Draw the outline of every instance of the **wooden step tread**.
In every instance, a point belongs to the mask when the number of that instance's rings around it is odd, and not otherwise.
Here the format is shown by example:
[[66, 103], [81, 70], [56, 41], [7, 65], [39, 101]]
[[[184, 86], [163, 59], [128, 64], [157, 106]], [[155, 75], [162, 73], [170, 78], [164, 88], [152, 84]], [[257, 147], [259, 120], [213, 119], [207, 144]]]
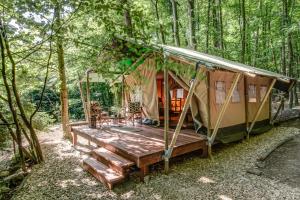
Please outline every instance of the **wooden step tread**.
[[[110, 184], [114, 184], [120, 182], [125, 178], [124, 176], [119, 174], [105, 165], [99, 162], [96, 159], [89, 157], [83, 160], [83, 167], [91, 173], [99, 180], [103, 182], [104, 181], [106, 181]], [[90, 169], [86, 167], [90, 167], [96, 174], [95, 174], [89, 170]], [[84, 166], [87, 165], [89, 166]], [[97, 176], [99, 175], [100, 177]]]
[[104, 148], [96, 148], [98, 149], [94, 149], [93, 151], [96, 155], [101, 157], [115, 165], [119, 167], [126, 168], [134, 165], [135, 163], [112, 152]]

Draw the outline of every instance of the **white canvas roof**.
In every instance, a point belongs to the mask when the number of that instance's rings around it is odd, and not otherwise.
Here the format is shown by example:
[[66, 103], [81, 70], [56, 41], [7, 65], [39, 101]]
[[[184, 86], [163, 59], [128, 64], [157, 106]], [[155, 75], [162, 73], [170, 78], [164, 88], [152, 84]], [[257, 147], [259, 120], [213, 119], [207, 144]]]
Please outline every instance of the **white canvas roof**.
[[159, 45], [163, 50], [164, 52], [172, 54], [172, 55], [181, 56], [197, 62], [197, 61], [201, 61], [208, 64], [213, 65], [211, 66], [215, 65], [226, 70], [239, 72], [250, 75], [258, 75], [270, 77], [275, 78], [278, 80], [285, 82], [291, 82], [292, 78], [283, 75], [258, 68], [247, 65], [232, 61], [216, 56], [211, 55], [187, 49], [176, 47], [165, 45]]

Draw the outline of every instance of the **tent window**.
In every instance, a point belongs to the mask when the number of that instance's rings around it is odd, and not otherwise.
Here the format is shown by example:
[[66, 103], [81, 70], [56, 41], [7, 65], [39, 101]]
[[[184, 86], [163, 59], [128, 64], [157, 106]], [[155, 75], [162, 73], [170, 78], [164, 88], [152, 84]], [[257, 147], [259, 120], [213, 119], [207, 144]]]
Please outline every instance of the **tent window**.
[[256, 85], [252, 84], [251, 85], [250, 83], [248, 92], [249, 98], [249, 102], [251, 102], [255, 103], [256, 101]]
[[177, 89], [177, 99], [182, 99], [184, 96], [184, 91], [181, 87], [181, 89]]
[[261, 86], [260, 87], [260, 101], [262, 102], [264, 97], [266, 94], [267, 90], [267, 86], [263, 85]]
[[226, 92], [225, 83], [224, 81], [216, 81], [216, 104], [223, 104], [225, 101]]
[[240, 96], [238, 88], [238, 84], [237, 84], [233, 92], [232, 99], [232, 103], [239, 103], [240, 101]]

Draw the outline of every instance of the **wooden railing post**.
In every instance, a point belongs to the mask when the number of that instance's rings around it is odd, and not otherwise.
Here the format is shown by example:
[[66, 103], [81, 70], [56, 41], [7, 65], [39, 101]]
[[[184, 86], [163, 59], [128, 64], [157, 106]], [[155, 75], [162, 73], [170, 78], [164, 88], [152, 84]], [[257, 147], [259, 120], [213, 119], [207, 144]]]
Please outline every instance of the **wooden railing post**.
[[231, 98], [233, 94], [235, 87], [236, 87], [241, 76], [241, 73], [236, 73], [235, 75], [234, 82], [232, 84], [228, 94], [226, 97], [225, 101], [218, 116], [212, 135], [208, 138], [208, 153], [210, 156], [211, 158], [211, 148], [216, 136], [220, 125], [226, 110], [229, 104]]
[[259, 116], [264, 106], [267, 99], [268, 99], [270, 92], [271, 94], [272, 89], [276, 82], [276, 79], [273, 79], [272, 82], [269, 87], [260, 105], [258, 110], [257, 111], [253, 120], [248, 130], [247, 129], [248, 134], [247, 132], [247, 138], [249, 138], [249, 136]]

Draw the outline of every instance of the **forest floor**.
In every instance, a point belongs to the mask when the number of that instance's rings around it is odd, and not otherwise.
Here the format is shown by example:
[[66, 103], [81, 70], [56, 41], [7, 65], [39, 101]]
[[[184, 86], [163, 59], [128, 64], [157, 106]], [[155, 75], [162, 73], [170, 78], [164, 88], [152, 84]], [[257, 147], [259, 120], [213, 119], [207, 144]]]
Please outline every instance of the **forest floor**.
[[221, 199], [225, 200], [236, 199], [300, 199], [300, 186], [296, 184], [288, 184], [275, 178], [270, 179], [267, 175], [256, 175], [246, 172], [252, 168], [256, 168], [256, 162], [258, 158], [283, 141], [290, 137], [295, 136], [300, 134], [300, 127], [288, 127], [282, 126], [275, 128], [268, 132], [257, 136], [251, 137], [249, 141], [244, 141], [223, 146], [214, 149], [214, 159], [204, 159], [194, 155], [188, 156], [183, 160], [177, 161], [171, 165], [171, 171], [169, 175], [165, 175], [159, 170], [151, 173], [146, 178], [145, 183], [140, 183], [137, 178], [133, 177], [128, 181], [118, 186], [112, 191], [107, 190], [104, 186], [90, 175], [82, 170], [80, 166], [80, 162], [84, 155], [77, 150], [75, 150], [69, 141], [62, 139], [62, 133], [60, 127], [56, 126], [50, 129], [47, 133], [40, 134], [42, 145], [46, 160], [44, 164], [34, 167], [31, 174], [27, 176], [24, 184], [13, 197], [13, 199], [20, 200], [49, 199], [164, 199]]

